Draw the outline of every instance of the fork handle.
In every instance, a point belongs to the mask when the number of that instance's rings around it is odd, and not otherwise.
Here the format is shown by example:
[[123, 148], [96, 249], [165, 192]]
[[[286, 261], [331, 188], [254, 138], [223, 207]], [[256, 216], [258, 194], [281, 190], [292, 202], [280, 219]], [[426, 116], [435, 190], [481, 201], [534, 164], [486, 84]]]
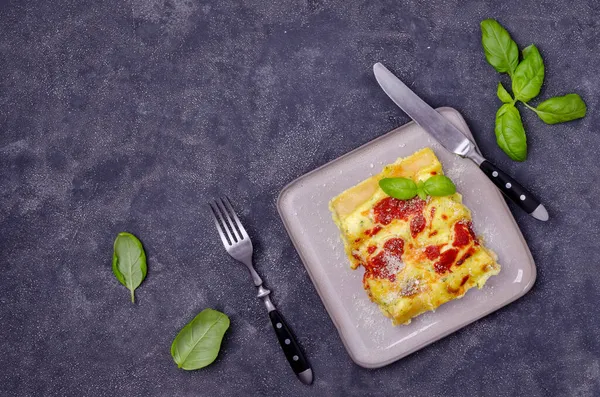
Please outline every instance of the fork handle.
[[269, 312], [269, 316], [276, 334], [279, 342], [290, 365], [295, 373], [302, 382], [306, 384], [311, 384], [313, 380], [313, 376], [312, 371], [296, 339], [291, 330], [287, 325], [280, 313], [276, 309]]

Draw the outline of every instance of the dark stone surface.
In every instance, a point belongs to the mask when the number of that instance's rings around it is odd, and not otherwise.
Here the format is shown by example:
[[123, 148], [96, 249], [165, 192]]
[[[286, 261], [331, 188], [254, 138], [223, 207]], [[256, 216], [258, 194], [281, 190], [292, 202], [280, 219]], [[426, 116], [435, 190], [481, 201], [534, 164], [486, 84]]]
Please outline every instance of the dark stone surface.
[[[414, 396], [463, 395], [600, 396], [599, 286], [597, 253], [600, 230], [598, 213], [600, 124], [598, 113], [600, 7], [595, 0], [551, 1], [275, 1], [117, 0], [105, 1], [0, 1], [0, 358], [0, 395], [140, 396], [243, 395], [400, 395]], [[526, 297], [401, 361], [378, 370], [364, 370], [351, 362], [283, 227], [275, 208], [276, 195], [289, 181], [408, 121], [375, 84], [370, 67], [377, 60], [389, 65], [433, 106], [453, 106], [464, 115], [484, 153], [528, 187], [548, 206], [552, 221], [541, 224], [511, 206], [538, 265], [538, 282]], [[547, 81], [540, 98], [576, 91], [588, 102], [589, 114], [584, 120], [546, 127], [530, 112], [522, 110], [530, 144], [528, 162], [512, 163], [496, 146], [493, 131], [498, 76], [484, 60], [479, 40], [479, 21], [494, 16], [508, 28], [521, 47], [537, 43], [547, 63]], [[311, 388], [294, 378], [279, 348], [266, 315], [244, 270], [226, 256], [205, 209], [207, 199], [225, 193], [233, 197], [256, 244], [256, 265], [309, 356], [317, 379]], [[206, 306], [222, 310], [232, 318], [221, 354], [213, 365], [195, 373], [176, 369], [168, 350], [176, 332]], [[127, 290], [118, 284], [110, 269], [113, 238], [123, 229], [138, 235], [145, 245], [149, 260], [149, 275], [137, 293], [138, 304], [129, 304]]]

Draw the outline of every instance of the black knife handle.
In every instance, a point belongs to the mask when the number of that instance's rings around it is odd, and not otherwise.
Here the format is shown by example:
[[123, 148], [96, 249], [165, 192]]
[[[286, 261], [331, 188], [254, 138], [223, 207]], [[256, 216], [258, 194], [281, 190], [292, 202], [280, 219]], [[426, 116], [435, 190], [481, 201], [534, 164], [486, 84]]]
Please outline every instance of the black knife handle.
[[279, 342], [290, 365], [295, 373], [303, 383], [310, 384], [313, 378], [311, 369], [302, 351], [293, 334], [281, 315], [277, 310], [273, 310], [268, 313]]
[[544, 206], [528, 191], [514, 179], [487, 160], [485, 160], [480, 164], [480, 168], [501, 191], [501, 192], [529, 214], [540, 220], [548, 220], [548, 215]]

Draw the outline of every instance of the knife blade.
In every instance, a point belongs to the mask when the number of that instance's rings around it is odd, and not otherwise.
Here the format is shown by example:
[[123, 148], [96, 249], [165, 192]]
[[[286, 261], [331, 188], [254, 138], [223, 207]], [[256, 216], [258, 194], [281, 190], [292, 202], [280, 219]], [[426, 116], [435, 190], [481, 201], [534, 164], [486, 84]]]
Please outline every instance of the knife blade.
[[477, 150], [476, 145], [457, 128], [434, 109], [425, 102], [382, 64], [377, 62], [373, 67], [376, 79], [383, 90], [392, 100], [402, 110], [445, 148], [451, 152], [474, 161], [503, 194], [536, 219], [546, 222], [549, 218], [547, 210], [534, 196], [515, 180], [483, 157]]

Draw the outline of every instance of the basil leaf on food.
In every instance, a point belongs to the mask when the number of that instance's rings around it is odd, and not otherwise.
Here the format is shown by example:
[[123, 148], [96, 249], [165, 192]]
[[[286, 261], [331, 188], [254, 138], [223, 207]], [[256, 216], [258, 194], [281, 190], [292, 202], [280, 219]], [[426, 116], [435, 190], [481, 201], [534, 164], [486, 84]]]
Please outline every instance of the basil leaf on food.
[[510, 103], [514, 102], [512, 97], [504, 87], [500, 81], [498, 84], [497, 91], [497, 95], [500, 100], [504, 103]]
[[456, 187], [450, 178], [443, 175], [435, 175], [426, 180], [423, 187], [426, 193], [431, 196], [446, 196], [454, 194], [456, 191]]
[[516, 161], [524, 161], [527, 156], [527, 145], [525, 132], [518, 109], [511, 104], [505, 104], [497, 111], [496, 118], [495, 132], [498, 146], [511, 158]]
[[519, 53], [517, 45], [512, 39], [509, 33], [494, 19], [486, 19], [480, 23], [482, 34], [482, 42], [487, 62], [496, 69], [499, 73], [507, 73], [511, 76], [517, 67], [519, 59]]
[[573, 120], [584, 117], [586, 114], [586, 104], [578, 94], [568, 94], [564, 96], [554, 97], [549, 99], [539, 104], [537, 107], [533, 109], [544, 122], [548, 124], [555, 124]]
[[114, 248], [112, 265], [112, 269], [114, 274], [120, 283], [127, 287], [130, 291], [132, 304], [135, 301], [134, 291], [139, 286], [146, 276], [147, 270], [146, 256], [141, 242], [132, 234], [125, 232], [120, 232], [114, 242]]
[[543, 60], [536, 46], [532, 44], [523, 50], [523, 59], [518, 65], [512, 77], [512, 88], [515, 98], [523, 102], [527, 102], [537, 96], [541, 89], [544, 79], [545, 70]]
[[417, 194], [422, 200], [426, 200], [427, 198], [427, 194], [424, 187], [424, 180], [423, 182], [422, 180], [417, 183]]
[[194, 370], [202, 368], [212, 363], [216, 358], [220, 350], [222, 339], [230, 324], [228, 316], [218, 311], [211, 309], [206, 309], [201, 312], [178, 333], [173, 342], [171, 348], [171, 354], [178, 367], [187, 370]]
[[417, 186], [413, 180], [407, 178], [397, 177], [395, 178], [384, 178], [379, 181], [379, 185], [384, 192], [390, 196], [397, 199], [403, 200], [407, 200], [412, 198], [416, 196], [418, 191]]

